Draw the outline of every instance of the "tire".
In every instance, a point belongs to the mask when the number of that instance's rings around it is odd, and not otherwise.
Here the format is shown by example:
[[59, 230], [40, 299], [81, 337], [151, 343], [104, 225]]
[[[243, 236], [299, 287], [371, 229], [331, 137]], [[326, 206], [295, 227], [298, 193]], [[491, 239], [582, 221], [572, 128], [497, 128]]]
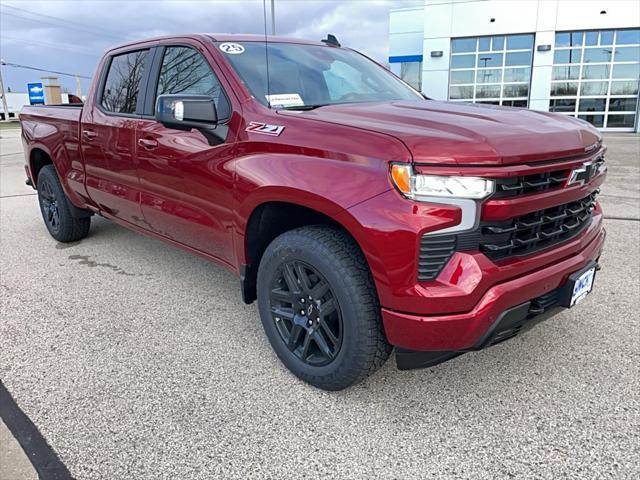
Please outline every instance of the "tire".
[[326, 390], [341, 390], [359, 382], [382, 366], [389, 356], [392, 348], [387, 341], [382, 326], [380, 307], [375, 288], [366, 260], [356, 243], [343, 231], [330, 227], [319, 225], [298, 228], [284, 233], [272, 241], [262, 256], [258, 272], [257, 286], [259, 311], [266, 334], [275, 352], [285, 366], [300, 379], [316, 387]]
[[38, 175], [37, 184], [38, 198], [44, 223], [52, 237], [60, 242], [72, 242], [80, 240], [86, 237], [90, 229], [91, 217], [79, 218], [72, 216], [69, 201], [65, 194], [53, 165], [46, 165], [40, 171]]

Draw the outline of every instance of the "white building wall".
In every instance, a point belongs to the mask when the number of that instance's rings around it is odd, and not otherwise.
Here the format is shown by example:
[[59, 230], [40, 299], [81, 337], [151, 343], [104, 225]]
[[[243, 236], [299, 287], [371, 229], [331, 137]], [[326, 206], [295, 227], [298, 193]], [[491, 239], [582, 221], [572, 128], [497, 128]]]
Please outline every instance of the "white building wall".
[[[560, 31], [636, 28], [640, 27], [640, 1], [630, 0], [426, 0], [423, 8], [391, 10], [390, 19], [389, 58], [396, 56], [423, 54], [422, 91], [429, 97], [446, 101], [448, 97], [450, 51], [451, 38], [522, 33], [535, 33], [532, 76], [530, 90], [530, 108], [547, 111], [549, 107], [549, 97], [555, 38], [555, 32]], [[550, 51], [537, 51], [537, 45], [551, 45]], [[423, 31], [422, 46], [417, 45], [416, 35]], [[432, 52], [442, 52], [442, 56], [432, 56]], [[423, 28], [418, 27], [421, 18]]]
[[423, 25], [423, 7], [413, 7], [393, 10], [390, 16], [389, 29], [389, 59], [391, 71], [397, 75], [400, 75], [400, 64], [396, 61], [403, 57], [421, 55], [424, 40]]

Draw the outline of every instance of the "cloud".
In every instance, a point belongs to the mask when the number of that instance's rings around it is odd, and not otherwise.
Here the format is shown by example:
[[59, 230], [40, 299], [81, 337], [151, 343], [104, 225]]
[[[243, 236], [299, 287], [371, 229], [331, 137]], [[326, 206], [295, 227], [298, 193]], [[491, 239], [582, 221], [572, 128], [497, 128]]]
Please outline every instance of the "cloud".
[[[263, 0], [221, 1], [204, 0], [184, 1], [35, 1], [22, 1], [3, 1], [0, 8], [0, 54], [5, 61], [43, 68], [91, 76], [103, 51], [119, 43], [161, 35], [196, 32], [239, 33], [264, 34]], [[389, 8], [423, 4], [418, 0], [388, 1], [353, 0], [349, 1], [309, 1], [275, 0], [277, 35], [318, 40], [325, 38], [327, 33], [334, 33], [343, 45], [357, 49], [379, 61], [385, 62], [387, 58]], [[3, 67], [4, 82], [15, 91], [24, 91], [28, 81], [37, 81], [42, 74], [34, 71]], [[75, 91], [75, 79], [61, 76], [60, 83], [71, 91]], [[90, 82], [83, 80], [83, 91], [87, 91]], [[270, 13], [266, 17], [270, 31]], [[270, 0], [265, 1], [269, 10]]]

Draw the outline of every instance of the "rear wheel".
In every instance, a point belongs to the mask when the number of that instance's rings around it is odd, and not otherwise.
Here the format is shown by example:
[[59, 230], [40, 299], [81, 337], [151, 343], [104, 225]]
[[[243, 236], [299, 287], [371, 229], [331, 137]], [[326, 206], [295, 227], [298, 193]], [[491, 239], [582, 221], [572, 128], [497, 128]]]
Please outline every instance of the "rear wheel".
[[328, 390], [340, 390], [360, 381], [381, 366], [388, 358], [391, 348], [384, 335], [380, 315], [380, 309], [374, 285], [366, 262], [359, 248], [347, 234], [337, 229], [324, 226], [313, 226], [299, 228], [282, 234], [271, 243], [263, 255], [258, 272], [258, 303], [263, 326], [273, 348], [284, 365], [301, 379], [317, 387]]
[[89, 231], [91, 219], [90, 217], [80, 218], [75, 218], [71, 213], [71, 209], [61, 184], [56, 173], [55, 168], [51, 165], [46, 165], [39, 171], [37, 183], [38, 198], [42, 215], [45, 225], [52, 237], [61, 242], [68, 242], [77, 241], [86, 237]]

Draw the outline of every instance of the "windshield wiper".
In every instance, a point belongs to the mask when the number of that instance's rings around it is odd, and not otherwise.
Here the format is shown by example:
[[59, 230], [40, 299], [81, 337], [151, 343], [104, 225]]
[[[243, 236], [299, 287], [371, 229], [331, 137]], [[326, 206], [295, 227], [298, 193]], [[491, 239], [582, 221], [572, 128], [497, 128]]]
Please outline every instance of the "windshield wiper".
[[314, 109], [328, 105], [329, 104], [318, 104], [316, 105], [300, 105], [283, 107], [280, 109], [287, 110], [298, 110], [303, 111], [314, 110]]

